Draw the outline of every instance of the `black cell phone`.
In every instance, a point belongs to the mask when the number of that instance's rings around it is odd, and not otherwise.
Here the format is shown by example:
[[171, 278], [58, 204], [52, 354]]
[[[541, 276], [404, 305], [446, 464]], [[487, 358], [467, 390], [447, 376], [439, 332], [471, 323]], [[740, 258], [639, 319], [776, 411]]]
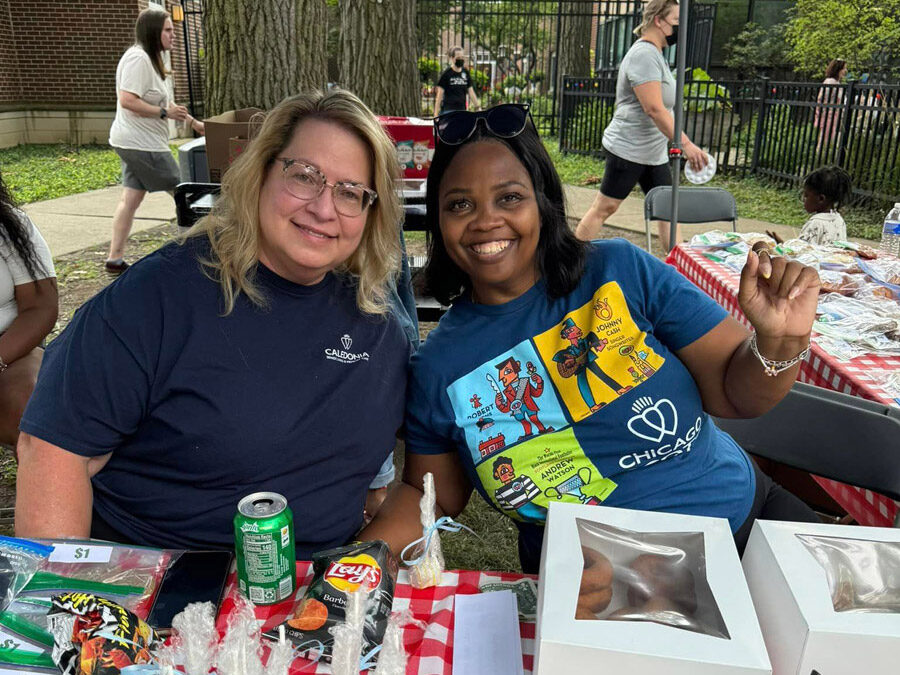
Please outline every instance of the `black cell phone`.
[[233, 558], [233, 553], [229, 551], [186, 551], [167, 569], [153, 603], [147, 622], [153, 627], [163, 631], [170, 630], [173, 618], [189, 604], [197, 602], [212, 602], [218, 611]]

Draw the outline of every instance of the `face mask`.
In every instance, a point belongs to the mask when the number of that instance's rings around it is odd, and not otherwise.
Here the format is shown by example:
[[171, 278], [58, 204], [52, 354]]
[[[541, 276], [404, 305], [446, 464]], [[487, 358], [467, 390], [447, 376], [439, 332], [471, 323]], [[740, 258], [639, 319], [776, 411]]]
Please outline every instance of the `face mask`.
[[678, 37], [678, 25], [672, 25], [672, 33], [666, 36], [666, 41], [667, 45], [672, 46], [676, 44]]
[[464, 64], [464, 59], [462, 58], [457, 58], [455, 61], [455, 66], [459, 68], [461, 68]]

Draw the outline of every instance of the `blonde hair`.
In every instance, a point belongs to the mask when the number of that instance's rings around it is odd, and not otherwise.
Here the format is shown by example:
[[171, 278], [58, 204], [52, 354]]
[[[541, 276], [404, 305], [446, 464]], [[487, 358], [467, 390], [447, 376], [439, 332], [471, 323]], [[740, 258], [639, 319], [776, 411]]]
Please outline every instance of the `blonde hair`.
[[356, 301], [361, 313], [382, 314], [386, 312], [390, 281], [399, 274], [401, 255], [398, 227], [403, 213], [393, 182], [400, 175], [394, 145], [368, 107], [356, 95], [344, 90], [334, 90], [327, 93], [315, 90], [285, 99], [266, 115], [259, 132], [223, 177], [220, 198], [211, 212], [186, 233], [185, 238], [206, 235], [210, 242], [214, 259], [201, 261], [211, 277], [220, 284], [225, 304], [225, 316], [233, 310], [238, 296], [242, 293], [256, 305], [265, 306], [265, 298], [255, 282], [260, 243], [258, 208], [260, 193], [269, 169], [290, 142], [298, 125], [306, 119], [318, 119], [335, 123], [353, 133], [367, 145], [372, 159], [374, 186], [379, 198], [369, 208], [366, 223], [359, 246], [335, 271], [352, 278], [357, 284]]
[[653, 20], [658, 17], [662, 17], [673, 7], [678, 6], [678, 0], [650, 0], [644, 5], [641, 23], [634, 29], [633, 33], [638, 36], [642, 36], [645, 31], [653, 24]]

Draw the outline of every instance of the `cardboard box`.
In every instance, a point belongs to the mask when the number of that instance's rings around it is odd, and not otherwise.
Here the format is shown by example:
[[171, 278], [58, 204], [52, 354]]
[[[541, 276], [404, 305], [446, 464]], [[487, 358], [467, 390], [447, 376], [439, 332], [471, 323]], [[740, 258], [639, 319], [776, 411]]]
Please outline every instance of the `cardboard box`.
[[263, 111], [257, 108], [248, 108], [223, 113], [204, 120], [206, 143], [206, 150], [209, 173], [209, 177], [212, 182], [221, 182], [222, 176], [230, 164], [230, 140], [234, 138], [250, 140], [250, 121], [253, 115]]
[[[836, 611], [824, 568], [798, 535], [896, 543], [900, 542], [900, 529], [764, 521], [756, 521], [743, 557], [743, 566], [775, 674], [826, 675], [897, 672], [900, 658], [900, 612], [878, 612]], [[892, 583], [894, 591], [900, 595], [900, 569], [891, 569]], [[869, 567], [866, 576], [868, 581], [873, 570]]]
[[433, 123], [429, 120], [411, 117], [399, 117], [379, 116], [379, 120], [383, 128], [394, 141], [399, 164], [403, 178], [426, 178], [434, 152]]
[[[597, 672], [624, 673], [631, 675], [713, 675], [761, 675], [772, 671], [727, 520], [555, 502], [550, 505], [544, 537], [539, 580], [535, 675], [566, 675]], [[647, 621], [576, 620], [575, 615], [584, 564], [578, 520], [597, 526], [627, 531], [639, 540], [692, 540], [705, 566], [705, 583], [695, 575], [699, 616], [702, 591], [710, 596], [707, 600], [718, 613], [728, 637], [720, 637]], [[616, 608], [623, 565], [628, 563], [618, 558], [615, 551], [603, 550], [614, 567], [613, 599], [607, 609], [597, 614], [601, 619]], [[585, 545], [600, 551], [596, 545], [585, 539]]]
[[229, 139], [229, 166], [239, 157], [250, 143], [250, 139], [234, 137]]

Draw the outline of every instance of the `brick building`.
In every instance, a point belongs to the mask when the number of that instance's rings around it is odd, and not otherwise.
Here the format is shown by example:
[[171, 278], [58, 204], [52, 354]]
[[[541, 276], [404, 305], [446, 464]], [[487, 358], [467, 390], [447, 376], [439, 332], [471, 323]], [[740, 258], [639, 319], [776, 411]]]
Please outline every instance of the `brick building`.
[[[115, 113], [115, 71], [120, 57], [134, 41], [134, 25], [139, 12], [151, 4], [168, 7], [172, 3], [159, 0], [0, 0], [0, 148], [23, 143], [69, 142], [74, 144], [107, 142], [109, 128]], [[186, 79], [181, 67], [184, 52], [181, 25], [176, 23], [176, 40], [171, 53], [176, 101], [187, 101]]]

